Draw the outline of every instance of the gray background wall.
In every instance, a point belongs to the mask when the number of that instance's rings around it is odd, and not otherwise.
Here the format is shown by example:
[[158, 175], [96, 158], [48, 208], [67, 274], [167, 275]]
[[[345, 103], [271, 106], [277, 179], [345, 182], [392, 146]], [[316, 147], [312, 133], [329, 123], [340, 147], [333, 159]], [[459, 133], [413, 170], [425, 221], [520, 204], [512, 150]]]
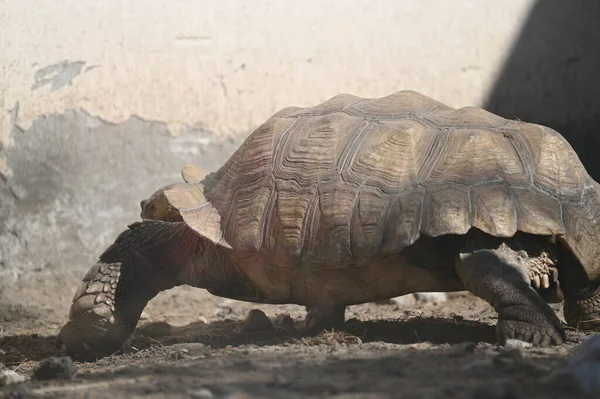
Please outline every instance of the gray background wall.
[[342, 92], [369, 97], [381, 96], [403, 89], [416, 90], [454, 107], [470, 105], [484, 106], [502, 115], [548, 124], [562, 131], [581, 151], [588, 168], [600, 178], [600, 169], [596, 164], [600, 57], [599, 47], [600, 3], [594, 0], [507, 0], [499, 2], [468, 0], [284, 1], [204, 0], [63, 1], [42, 3], [31, 0], [7, 0], [0, 3], [0, 233], [0, 281], [5, 282], [63, 272], [81, 274], [128, 223], [139, 218], [139, 201], [164, 184], [179, 179], [179, 169], [190, 161], [212, 171], [219, 166], [251, 130], [277, 110], [288, 105], [309, 106]]

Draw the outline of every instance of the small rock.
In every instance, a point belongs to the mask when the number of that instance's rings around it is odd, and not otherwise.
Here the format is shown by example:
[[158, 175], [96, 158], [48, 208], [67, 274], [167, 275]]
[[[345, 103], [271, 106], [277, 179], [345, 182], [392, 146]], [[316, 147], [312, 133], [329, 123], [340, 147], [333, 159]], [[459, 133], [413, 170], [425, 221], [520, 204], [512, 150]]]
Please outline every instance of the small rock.
[[295, 334], [296, 332], [293, 319], [287, 314], [280, 314], [276, 316], [274, 321], [274, 325], [277, 330], [282, 332], [286, 334]]
[[150, 315], [145, 311], [142, 311], [141, 315], [140, 316], [140, 320], [148, 320], [150, 319]]
[[258, 309], [252, 309], [249, 313], [242, 326], [240, 332], [255, 332], [262, 331], [260, 332], [272, 331], [274, 330], [274, 326], [264, 312]]
[[416, 299], [414, 295], [410, 294], [409, 295], [405, 295], [397, 297], [392, 298], [391, 300], [400, 308], [409, 308], [414, 307], [416, 303]]
[[543, 382], [548, 384], [579, 389], [582, 393], [600, 395], [600, 379], [597, 378], [600, 373], [600, 335], [596, 335], [588, 339], [578, 346], [572, 354], [567, 363], [566, 367], [557, 369], [544, 378]]
[[516, 339], [508, 339], [506, 342], [505, 347], [508, 348], [513, 348], [520, 349], [531, 348], [533, 345], [531, 343], [524, 341]]
[[75, 365], [70, 357], [50, 357], [40, 362], [34, 367], [33, 374], [33, 379], [38, 380], [62, 379], [66, 380], [71, 379], [77, 370]]
[[24, 382], [26, 378], [22, 375], [12, 370], [6, 369], [1, 371], [0, 372], [0, 387], [6, 386], [14, 384]]
[[423, 292], [419, 293], [415, 293], [414, 295], [417, 301], [429, 303], [433, 303], [435, 304], [447, 302], [448, 298], [447, 299], [447, 294], [443, 292]]
[[207, 318], [203, 316], [199, 316], [198, 320], [203, 323], [206, 324], [208, 324], [208, 320]]
[[210, 390], [206, 388], [203, 388], [198, 390], [190, 391], [188, 393], [191, 398], [198, 399], [209, 399], [214, 397], [214, 394]]
[[559, 391], [568, 392], [576, 392], [591, 393], [591, 391], [586, 388], [582, 386], [577, 376], [572, 373], [568, 369], [564, 368], [560, 368], [555, 370], [546, 376], [541, 379], [541, 382], [546, 385], [551, 387], [554, 391], [559, 392]]

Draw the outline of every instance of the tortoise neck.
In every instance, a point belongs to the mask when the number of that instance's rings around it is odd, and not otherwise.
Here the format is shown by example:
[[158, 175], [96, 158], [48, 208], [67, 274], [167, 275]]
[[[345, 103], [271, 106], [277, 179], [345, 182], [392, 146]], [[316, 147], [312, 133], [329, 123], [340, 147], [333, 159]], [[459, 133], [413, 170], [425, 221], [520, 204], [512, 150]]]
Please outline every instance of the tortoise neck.
[[227, 280], [231, 270], [238, 270], [226, 250], [196, 235], [196, 233], [190, 230], [189, 234], [193, 235], [195, 239], [192, 245], [189, 241], [183, 245], [192, 249], [193, 253], [190, 254], [189, 260], [181, 269], [178, 276], [180, 284], [184, 284], [209, 290], [227, 284]]
[[260, 291], [255, 286], [242, 271], [244, 268], [239, 266], [230, 255], [231, 250], [213, 244], [202, 239], [197, 246], [197, 252], [190, 267], [183, 268], [178, 279], [179, 283], [205, 289], [212, 294], [218, 296], [238, 300], [254, 302], [261, 302], [267, 299], [264, 294]]
[[211, 294], [234, 299], [259, 302], [263, 297], [230, 256], [231, 250], [217, 245], [199, 235], [182, 222], [177, 223], [149, 220], [142, 223], [138, 222], [131, 225], [101, 257], [102, 261], [108, 263], [120, 262], [134, 257], [133, 267], [136, 277], [133, 281], [143, 278], [148, 280], [148, 299], [161, 291], [179, 285], [186, 285], [207, 289]]

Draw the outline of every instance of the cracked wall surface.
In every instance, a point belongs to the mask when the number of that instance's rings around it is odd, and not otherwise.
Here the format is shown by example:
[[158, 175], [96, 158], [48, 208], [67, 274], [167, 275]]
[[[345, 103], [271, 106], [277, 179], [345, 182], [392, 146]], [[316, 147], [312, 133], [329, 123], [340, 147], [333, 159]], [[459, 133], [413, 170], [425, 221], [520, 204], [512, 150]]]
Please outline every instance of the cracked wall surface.
[[[310, 106], [342, 92], [368, 97], [383, 96], [402, 89], [416, 90], [454, 107], [484, 104], [508, 57], [535, 2], [531, 0], [492, 2], [485, 0], [394, 0], [327, 2], [308, 0], [302, 2], [225, 0], [196, 2], [191, 0], [73, 1], [42, 3], [31, 0], [6, 0], [0, 3], [0, 244], [0, 277], [4, 281], [61, 270], [83, 272], [127, 224], [139, 217], [139, 201], [164, 184], [179, 179], [179, 170], [188, 161], [210, 170], [217, 169], [252, 129], [278, 110], [288, 105]], [[516, 101], [508, 95], [502, 101]]]

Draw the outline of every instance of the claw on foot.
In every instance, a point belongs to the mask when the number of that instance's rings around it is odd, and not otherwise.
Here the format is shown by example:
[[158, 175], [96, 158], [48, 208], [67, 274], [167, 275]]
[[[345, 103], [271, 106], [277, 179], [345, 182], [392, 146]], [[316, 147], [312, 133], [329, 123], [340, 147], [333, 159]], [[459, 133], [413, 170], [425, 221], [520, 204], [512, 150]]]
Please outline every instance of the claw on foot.
[[65, 346], [68, 355], [77, 360], [94, 360], [114, 353], [120, 350], [123, 344], [133, 330], [132, 326], [125, 323], [121, 323], [115, 309], [116, 297], [116, 292], [121, 274], [120, 269], [120, 264], [96, 264], [87, 274], [74, 295], [69, 314], [69, 320], [61, 329], [58, 335], [56, 344], [58, 348]]
[[509, 339], [514, 339], [530, 343], [537, 346], [562, 345], [566, 340], [566, 336], [563, 329], [551, 325], [545, 326], [538, 326], [527, 322], [511, 320], [499, 320], [496, 328], [496, 332], [498, 343], [505, 346]]
[[529, 277], [532, 287], [537, 290], [547, 290], [551, 288], [552, 284], [557, 282], [557, 270], [555, 264], [555, 260], [551, 255], [546, 252], [542, 252], [539, 256], [529, 259]]
[[[98, 263], [91, 268], [84, 278], [74, 297], [69, 316], [69, 321], [61, 330], [58, 343], [66, 346], [67, 351], [72, 357], [90, 359], [101, 357], [118, 351], [130, 336], [136, 326], [142, 312], [149, 301], [161, 291], [172, 288], [179, 283], [179, 274], [182, 268], [189, 265], [189, 240], [182, 238], [184, 232], [191, 234], [191, 230], [186, 230], [183, 224], [160, 221], [135, 222], [122, 232], [100, 257]], [[178, 245], [185, 245], [186, 251]]]
[[77, 320], [69, 320], [61, 329], [57, 337], [56, 344], [58, 350], [65, 346], [67, 353], [71, 358], [81, 361], [93, 361], [98, 359], [118, 352], [129, 335], [128, 331], [123, 330], [121, 326], [115, 330], [106, 325], [106, 321], [81, 318]]

